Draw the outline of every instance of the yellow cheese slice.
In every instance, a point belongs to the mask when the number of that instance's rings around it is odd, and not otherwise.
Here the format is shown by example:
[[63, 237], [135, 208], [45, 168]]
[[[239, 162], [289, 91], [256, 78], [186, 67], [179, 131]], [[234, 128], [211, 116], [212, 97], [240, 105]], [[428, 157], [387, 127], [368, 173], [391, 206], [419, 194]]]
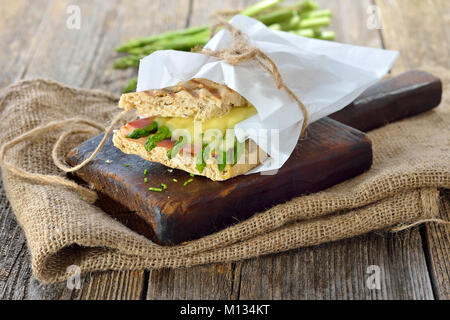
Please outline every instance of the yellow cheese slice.
[[[222, 117], [214, 118], [201, 122], [201, 131], [198, 128], [196, 133], [199, 134], [204, 133], [213, 129], [220, 131], [222, 135], [225, 135], [227, 129], [233, 129], [236, 124], [258, 113], [257, 111], [253, 106], [232, 108], [230, 112]], [[155, 120], [159, 126], [165, 125], [169, 128], [175, 137], [173, 135], [172, 139], [176, 141], [177, 132], [182, 132], [178, 129], [186, 130], [190, 135], [190, 140], [194, 141], [194, 119], [190, 117], [183, 118], [179, 117], [156, 117]], [[197, 121], [197, 128], [199, 127], [200, 123]]]

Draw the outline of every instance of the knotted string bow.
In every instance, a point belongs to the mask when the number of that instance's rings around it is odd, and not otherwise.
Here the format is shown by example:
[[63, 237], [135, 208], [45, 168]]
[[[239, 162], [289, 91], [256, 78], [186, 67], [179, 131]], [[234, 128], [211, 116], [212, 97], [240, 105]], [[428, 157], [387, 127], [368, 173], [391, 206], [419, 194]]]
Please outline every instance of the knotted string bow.
[[305, 106], [292, 90], [285, 84], [278, 68], [272, 59], [260, 49], [250, 44], [245, 35], [241, 31], [225, 21], [221, 21], [213, 26], [211, 30], [211, 37], [213, 37], [218, 28], [222, 27], [229, 31], [233, 39], [231, 47], [223, 48], [215, 50], [203, 49], [202, 53], [225, 61], [229, 64], [234, 66], [249, 61], [255, 61], [274, 78], [278, 90], [284, 89], [298, 104], [303, 114], [304, 118], [300, 135], [302, 138], [308, 124], [308, 112]]

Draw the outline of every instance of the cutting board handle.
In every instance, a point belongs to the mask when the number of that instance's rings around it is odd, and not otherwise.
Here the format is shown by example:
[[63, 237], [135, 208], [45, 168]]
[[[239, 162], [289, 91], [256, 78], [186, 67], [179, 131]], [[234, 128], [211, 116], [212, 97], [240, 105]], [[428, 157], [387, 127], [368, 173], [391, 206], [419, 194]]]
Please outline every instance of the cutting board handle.
[[343, 109], [331, 115], [330, 118], [357, 129], [361, 131], [366, 132], [393, 122], [428, 111], [436, 107], [440, 104], [442, 96], [442, 83], [440, 79], [426, 72], [417, 70], [413, 70], [400, 75], [380, 82], [369, 88], [351, 104]]

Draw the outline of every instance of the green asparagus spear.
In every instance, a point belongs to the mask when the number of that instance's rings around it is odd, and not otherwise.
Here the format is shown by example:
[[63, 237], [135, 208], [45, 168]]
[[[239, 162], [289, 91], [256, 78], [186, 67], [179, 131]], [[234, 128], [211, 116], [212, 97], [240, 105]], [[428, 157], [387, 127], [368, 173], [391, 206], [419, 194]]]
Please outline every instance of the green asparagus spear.
[[331, 31], [323, 31], [311, 29], [301, 29], [297, 30], [293, 30], [289, 31], [291, 33], [302, 36], [306, 37], [319, 39], [322, 40], [334, 40], [336, 36], [335, 32]]
[[272, 30], [280, 31], [282, 30], [282, 26], [278, 23], [276, 23], [271, 25], [268, 27]]
[[323, 40], [331, 40], [329, 41], [335, 40], [336, 36], [335, 32], [333, 31], [328, 30], [326, 31], [320, 31], [318, 35], [316, 35], [317, 38]]
[[153, 122], [149, 124], [149, 125], [142, 128], [135, 129], [135, 130], [126, 136], [126, 138], [135, 139], [139, 139], [139, 138], [148, 136], [157, 129], [158, 125], [157, 122], [153, 121]]
[[224, 150], [221, 154], [221, 158], [218, 164], [218, 168], [219, 172], [221, 172], [225, 169], [227, 162], [227, 152], [225, 151]]
[[129, 55], [131, 56], [127, 56], [119, 58], [115, 61], [113, 67], [116, 69], [125, 69], [131, 67], [135, 67], [139, 66], [139, 63], [140, 59], [144, 58], [146, 55]]
[[295, 12], [296, 11], [290, 8], [282, 8], [277, 10], [276, 10], [262, 15], [257, 17], [257, 19], [266, 25], [270, 25], [281, 22], [286, 21], [290, 19], [294, 16]]
[[157, 50], [177, 50], [188, 51], [192, 48], [196, 46], [203, 46], [208, 42], [209, 38], [209, 31], [190, 36], [163, 41], [159, 41], [153, 44], [141, 47], [134, 48], [129, 50], [128, 52], [133, 55], [147, 55]]
[[236, 137], [234, 147], [234, 154], [233, 152], [234, 158], [232, 164], [233, 167], [239, 160], [243, 153], [245, 149], [245, 141], [243, 142], [239, 142]]
[[239, 14], [247, 16], [254, 16], [279, 4], [284, 0], [264, 0], [259, 2], [258, 2], [240, 12]]
[[301, 19], [298, 14], [295, 14], [292, 18], [288, 20], [281, 23], [280, 23], [282, 30], [286, 31], [298, 29]]
[[307, 12], [310, 11], [317, 10], [319, 7], [318, 3], [314, 1], [308, 0], [304, 1], [302, 1], [298, 6], [298, 12], [301, 13]]
[[117, 52], [128, 52], [130, 49], [147, 45], [155, 42], [161, 40], [168, 39], [190, 35], [196, 34], [210, 29], [208, 26], [198, 26], [180, 30], [170, 31], [163, 33], [155, 35], [150, 36], [145, 38], [135, 39], [129, 41], [124, 44], [116, 49]]
[[187, 143], [187, 140], [182, 136], [181, 136], [171, 149], [167, 152], [167, 156], [169, 159], [173, 159]]
[[126, 93], [133, 92], [136, 90], [137, 84], [137, 78], [132, 78], [124, 88], [122, 91], [122, 93]]
[[169, 128], [165, 126], [160, 126], [162, 127], [159, 127], [156, 133], [148, 137], [146, 142], [144, 146], [149, 153], [152, 149], [156, 147], [157, 143], [165, 139], [167, 139], [171, 137], [171, 133]]
[[327, 17], [331, 18], [332, 17], [332, 13], [331, 9], [325, 9], [321, 10], [318, 10], [301, 13], [300, 16], [303, 19], [313, 18], [322, 17]]
[[206, 158], [207, 160], [210, 154], [210, 149], [209, 145], [205, 145], [202, 149], [202, 151], [197, 154], [197, 159], [196, 168], [201, 174], [206, 166]]
[[330, 25], [331, 19], [330, 17], [316, 17], [318, 18], [313, 18], [302, 20], [299, 23], [297, 29], [307, 29], [314, 28], [325, 27]]
[[305, 37], [314, 38], [316, 37], [316, 33], [315, 33], [314, 29], [302, 29], [298, 30], [292, 30], [288, 32], [295, 34], [296, 35], [297, 35]]

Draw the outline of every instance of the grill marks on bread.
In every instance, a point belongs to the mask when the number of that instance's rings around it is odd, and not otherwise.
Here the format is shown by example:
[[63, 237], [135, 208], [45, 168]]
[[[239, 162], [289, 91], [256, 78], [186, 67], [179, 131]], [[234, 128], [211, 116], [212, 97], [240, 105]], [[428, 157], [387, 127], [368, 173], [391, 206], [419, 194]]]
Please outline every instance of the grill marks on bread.
[[226, 114], [234, 107], [249, 106], [249, 102], [239, 94], [226, 86], [214, 82], [206, 79], [192, 79], [186, 82], [181, 82], [175, 86], [160, 89], [156, 89], [122, 95], [118, 106], [126, 110], [136, 109], [138, 114], [145, 117], [155, 116], [170, 117], [192, 117], [198, 121], [204, 121], [216, 117], [220, 117]]

